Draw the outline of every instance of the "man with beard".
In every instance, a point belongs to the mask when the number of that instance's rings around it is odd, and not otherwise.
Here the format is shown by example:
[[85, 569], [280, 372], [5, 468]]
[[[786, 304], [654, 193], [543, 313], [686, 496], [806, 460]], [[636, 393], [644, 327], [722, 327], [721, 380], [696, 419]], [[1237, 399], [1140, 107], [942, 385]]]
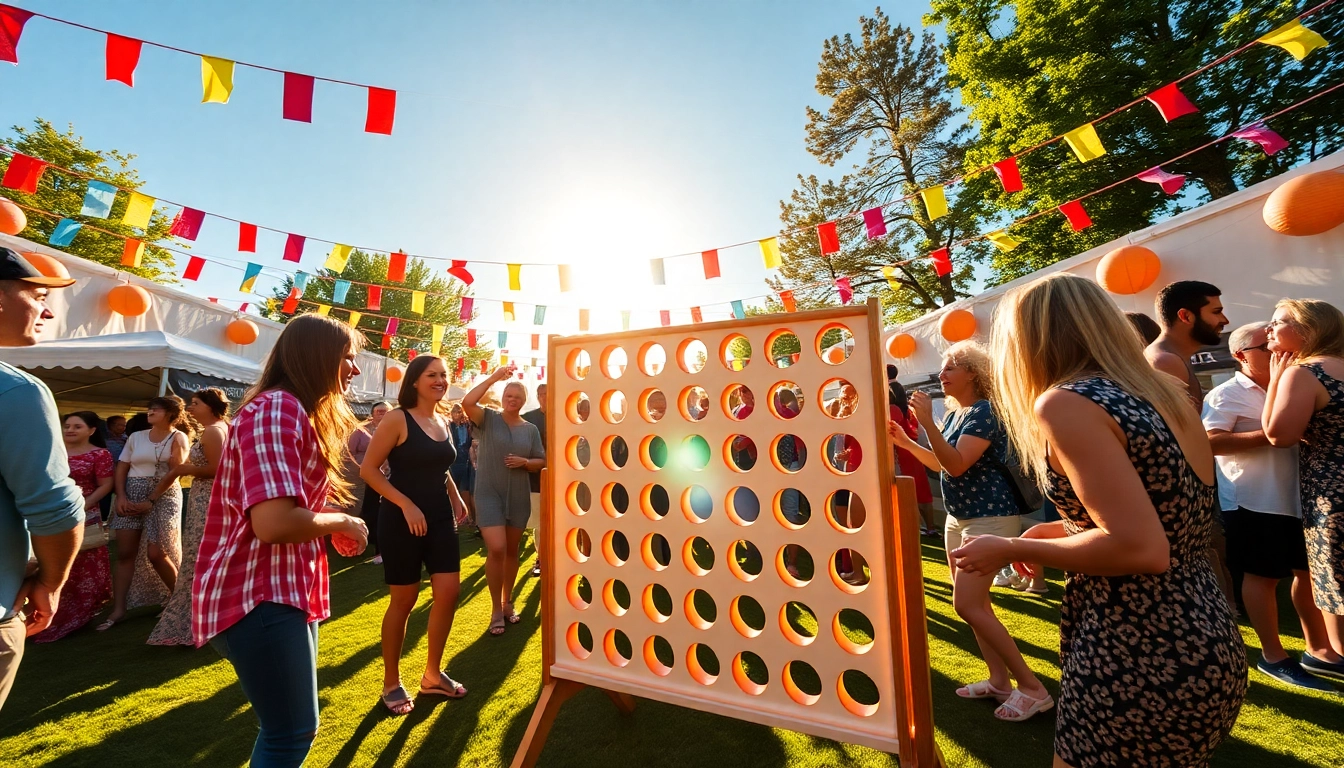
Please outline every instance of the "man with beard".
[[1162, 330], [1157, 339], [1146, 347], [1145, 356], [1152, 367], [1177, 378], [1187, 386], [1194, 409], [1202, 411], [1203, 393], [1189, 359], [1203, 347], [1219, 344], [1222, 330], [1230, 323], [1224, 314], [1220, 289], [1210, 284], [1198, 281], [1178, 281], [1165, 286], [1158, 294], [1155, 304]]

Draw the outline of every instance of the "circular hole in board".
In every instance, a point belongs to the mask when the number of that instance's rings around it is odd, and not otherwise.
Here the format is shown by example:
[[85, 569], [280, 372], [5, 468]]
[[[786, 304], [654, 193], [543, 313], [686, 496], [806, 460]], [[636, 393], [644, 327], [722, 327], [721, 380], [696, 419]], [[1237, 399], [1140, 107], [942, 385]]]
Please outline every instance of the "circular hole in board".
[[773, 385], [769, 392], [769, 405], [771, 412], [775, 417], [785, 420], [790, 420], [797, 417], [801, 413], [805, 403], [805, 396], [802, 389], [792, 381], [781, 381]]
[[673, 611], [673, 603], [671, 595], [661, 584], [651, 583], [644, 588], [641, 597], [642, 607], [647, 617], [656, 623], [664, 623], [671, 618]]
[[734, 333], [725, 337], [720, 344], [719, 351], [719, 360], [728, 370], [736, 372], [741, 371], [748, 365], [751, 359], [752, 349], [750, 342], [744, 334]]
[[870, 568], [865, 558], [856, 550], [849, 548], [841, 548], [830, 559], [828, 570], [832, 580], [836, 587], [847, 594], [855, 595], [860, 593], [866, 589], [871, 579]]
[[662, 420], [666, 414], [668, 404], [666, 396], [660, 389], [652, 388], [643, 391], [640, 395], [638, 402], [638, 412], [644, 420], [650, 423], [656, 423]]
[[729, 546], [727, 556], [728, 568], [733, 575], [743, 582], [750, 582], [759, 577], [763, 570], [763, 557], [759, 549], [752, 542], [745, 540], [737, 540]]
[[760, 512], [760, 502], [754, 491], [745, 486], [736, 486], [729, 491], [726, 500], [725, 507], [730, 520], [739, 526], [747, 526], [753, 523], [758, 519]]
[[699, 576], [707, 575], [712, 569], [714, 562], [714, 550], [707, 540], [700, 537], [694, 537], [686, 540], [682, 553], [684, 566], [694, 575]]
[[799, 545], [793, 544], [786, 544], [779, 549], [775, 559], [776, 570], [781, 580], [790, 586], [797, 588], [803, 587], [810, 583], [814, 575], [814, 563], [810, 554], [806, 549]]
[[875, 635], [874, 627], [866, 615], [857, 610], [847, 608], [837, 611], [832, 622], [833, 635], [837, 644], [848, 653], [855, 655], [865, 654], [873, 648]]
[[732, 384], [724, 390], [721, 400], [721, 406], [724, 413], [728, 418], [737, 421], [742, 421], [749, 417], [754, 411], [755, 405], [755, 394], [750, 388], [742, 384]]
[[775, 494], [772, 506], [776, 521], [785, 528], [791, 530], [798, 530], [804, 527], [810, 520], [810, 502], [800, 490], [793, 488], [785, 488]]
[[818, 625], [815, 613], [803, 603], [791, 600], [781, 607], [778, 618], [781, 631], [785, 638], [797, 646], [806, 646], [811, 644], [816, 638], [818, 631]]
[[611, 345], [604, 349], [599, 358], [600, 368], [607, 378], [615, 380], [620, 378], [625, 371], [628, 361], [627, 354], [621, 346]]
[[848, 360], [853, 351], [855, 340], [848, 327], [840, 323], [828, 323], [818, 332], [815, 342], [815, 352], [824, 362], [830, 365], [839, 365]]
[[566, 643], [570, 651], [577, 659], [582, 660], [587, 659], [593, 649], [593, 640], [592, 633], [586, 625], [576, 621], [570, 625], [566, 632]]
[[751, 438], [744, 435], [732, 434], [726, 438], [723, 447], [723, 455], [725, 463], [731, 471], [744, 474], [755, 466], [757, 459], [757, 451], [755, 443]]
[[670, 565], [671, 557], [670, 545], [665, 537], [657, 533], [646, 534], [641, 543], [641, 557], [646, 567], [654, 571], [660, 571], [665, 569]]
[[591, 493], [586, 483], [576, 481], [571, 483], [567, 486], [565, 494], [566, 506], [571, 513], [577, 516], [581, 516], [587, 513], [591, 507]]
[[643, 647], [643, 655], [646, 665], [654, 674], [665, 677], [672, 672], [675, 661], [675, 654], [671, 645], [664, 637], [653, 635], [645, 640]]
[[796, 703], [809, 707], [819, 701], [822, 688], [821, 680], [815, 669], [809, 664], [802, 661], [795, 660], [787, 663], [783, 671], [783, 680], [785, 689], [788, 694]]
[[627, 636], [621, 630], [611, 629], [604, 635], [603, 646], [604, 652], [609, 662], [616, 667], [623, 667], [627, 665], [633, 656], [633, 649]]
[[694, 643], [689, 648], [687, 654], [687, 667], [693, 679], [700, 684], [707, 686], [711, 685], [717, 680], [720, 668], [717, 656], [710, 647], [701, 643]]
[[688, 338], [680, 343], [677, 350], [677, 361], [682, 370], [690, 374], [697, 374], [704, 369], [708, 358], [706, 345], [698, 339]]
[[637, 356], [638, 367], [645, 376], [656, 376], [663, 370], [666, 364], [666, 354], [664, 348], [656, 342], [647, 342], [640, 347]]
[[589, 375], [591, 368], [591, 357], [587, 351], [582, 349], [574, 349], [566, 356], [565, 370], [567, 375], [572, 379], [576, 381], [582, 381]]
[[771, 444], [770, 455], [775, 468], [784, 473], [793, 474], [802, 470], [806, 463], [807, 457], [806, 447], [801, 438], [792, 434], [785, 434], [776, 436]]
[[766, 623], [765, 613], [759, 602], [750, 596], [743, 595], [733, 598], [730, 604], [730, 620], [735, 629], [744, 637], [749, 639], [759, 636], [764, 630]]
[[580, 528], [573, 528], [566, 534], [566, 550], [569, 556], [576, 562], [581, 564], [585, 562], [591, 557], [592, 545], [591, 540], [586, 531]]
[[855, 533], [859, 531], [866, 519], [866, 510], [859, 496], [851, 491], [843, 489], [832, 492], [825, 501], [825, 507], [827, 520], [836, 531], [847, 534]]
[[641, 490], [640, 499], [641, 510], [648, 519], [656, 522], [666, 516], [670, 510], [670, 498], [667, 491], [662, 485], [654, 484], [648, 484]]
[[771, 364], [779, 368], [786, 368], [800, 362], [802, 347], [798, 336], [788, 329], [781, 329], [772, 332], [767, 336], [766, 345], [767, 353]]
[[841, 674], [837, 682], [837, 694], [841, 703], [848, 712], [859, 717], [870, 717], [878, 711], [880, 700], [880, 692], [872, 679], [862, 671], [850, 669]]
[[735, 681], [742, 690], [749, 695], [758, 696], [765, 692], [769, 679], [768, 669], [761, 657], [751, 651], [744, 651], [737, 654], [733, 661], [733, 676]]

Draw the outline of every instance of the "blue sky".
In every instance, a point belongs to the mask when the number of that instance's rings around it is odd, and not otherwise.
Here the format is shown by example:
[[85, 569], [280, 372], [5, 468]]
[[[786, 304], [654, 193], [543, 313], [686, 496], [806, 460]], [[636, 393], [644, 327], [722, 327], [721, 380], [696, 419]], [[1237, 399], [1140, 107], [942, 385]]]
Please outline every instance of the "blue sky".
[[[839, 176], [845, 169], [820, 167], [804, 150], [805, 106], [826, 107], [812, 86], [824, 38], [857, 30], [859, 15], [872, 12], [875, 0], [812, 2], [682, 0], [678, 2], [275, 2], [187, 3], [152, 0], [17, 2], [21, 6], [131, 36], [227, 58], [398, 89], [396, 128], [392, 137], [364, 134], [364, 90], [318, 82], [311, 125], [281, 120], [281, 75], [239, 68], [230, 104], [200, 104], [200, 61], [182, 54], [145, 47], [132, 89], [103, 79], [103, 36], [34, 18], [23, 33], [19, 67], [0, 66], [6, 124], [27, 124], [37, 116], [74, 126], [90, 146], [133, 152], [148, 193], [206, 210], [318, 238], [453, 258], [576, 264], [581, 285], [560, 296], [553, 270], [523, 267], [522, 293], [508, 292], [504, 266], [476, 268], [481, 328], [503, 327], [498, 298], [549, 305], [548, 332], [573, 332], [579, 306], [593, 307], [593, 331], [615, 329], [620, 308], [636, 309], [635, 325], [656, 324], [657, 310], [703, 306], [766, 292], [757, 248], [721, 252], [722, 279], [703, 281], [698, 257], [667, 262], [667, 287], [651, 287], [646, 259], [770, 236], [778, 230], [778, 201], [790, 193], [797, 173]], [[203, 255], [237, 260], [235, 226], [208, 218], [195, 250]], [[241, 273], [210, 264], [190, 291], [236, 301]], [[242, 258], [279, 267], [284, 237], [262, 233], [258, 255]], [[904, 2], [888, 9], [896, 21], [918, 28], [924, 5]], [[325, 258], [325, 245], [309, 243], [302, 265], [315, 270]], [[514, 328], [530, 333], [531, 310], [524, 307]], [[257, 288], [267, 294], [275, 280], [263, 277]], [[727, 306], [706, 311], [707, 317], [726, 316]]]

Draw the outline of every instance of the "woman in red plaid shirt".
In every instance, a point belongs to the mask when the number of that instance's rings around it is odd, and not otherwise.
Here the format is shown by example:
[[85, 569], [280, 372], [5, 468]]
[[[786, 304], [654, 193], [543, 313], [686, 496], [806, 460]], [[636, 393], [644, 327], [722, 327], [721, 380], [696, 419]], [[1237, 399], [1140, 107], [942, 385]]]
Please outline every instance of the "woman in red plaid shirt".
[[198, 647], [209, 641], [233, 666], [261, 725], [250, 763], [255, 768], [302, 765], [319, 725], [316, 675], [318, 623], [329, 616], [328, 574], [324, 536], [343, 533], [357, 555], [367, 542], [367, 529], [360, 519], [328, 508], [328, 504], [349, 504], [349, 486], [342, 479], [346, 441], [358, 422], [343, 397], [358, 369], [354, 360], [363, 339], [339, 322], [311, 314], [296, 318], [285, 327], [268, 359], [261, 378], [239, 410], [224, 449], [210, 503], [193, 586], [193, 633]]

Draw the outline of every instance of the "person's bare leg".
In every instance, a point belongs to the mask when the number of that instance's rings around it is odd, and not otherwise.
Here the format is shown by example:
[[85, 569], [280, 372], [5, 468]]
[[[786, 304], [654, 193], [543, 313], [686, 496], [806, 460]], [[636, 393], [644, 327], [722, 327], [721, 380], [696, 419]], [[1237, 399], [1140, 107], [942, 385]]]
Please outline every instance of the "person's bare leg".
[[507, 537], [504, 554], [505, 558], [502, 569], [502, 578], [499, 602], [495, 603], [501, 614], [507, 616], [513, 612], [513, 591], [518, 576], [519, 548], [524, 529], [511, 527], [506, 525], [503, 529]]
[[146, 548], [147, 556], [153, 568], [170, 591], [174, 589], [177, 580], [178, 572], [177, 566], [158, 543], [151, 541]]
[[134, 529], [118, 529], [114, 533], [117, 557], [113, 572], [113, 608], [106, 621], [119, 622], [127, 612], [126, 604], [130, 587], [133, 579], [142, 531]]
[[1322, 616], [1330, 643], [1331, 648], [1339, 655], [1344, 656], [1344, 615], [1333, 614], [1322, 611]]
[[399, 663], [404, 643], [408, 619], [418, 599], [419, 583], [410, 585], [389, 585], [391, 598], [383, 619], [381, 635], [381, 647], [384, 666], [383, 694], [386, 694], [401, 685]]
[[993, 575], [972, 574], [964, 571], [957, 574], [953, 598], [955, 610], [972, 628], [990, 669], [992, 683], [1001, 690], [1007, 682], [1002, 667], [1006, 666], [1006, 671], [1017, 683], [1017, 687], [1027, 696], [1038, 699], [1046, 695], [1047, 691], [1027, 665], [1013, 639], [994, 613], [989, 596]]
[[1248, 618], [1260, 642], [1264, 661], [1270, 664], [1276, 663], [1286, 658], [1287, 654], [1282, 645], [1279, 633], [1278, 611], [1276, 595], [1278, 580], [1245, 572], [1242, 583], [1242, 596]]
[[[492, 605], [491, 618], [492, 625], [499, 617], [505, 593], [504, 589], [509, 551], [509, 531], [514, 530], [506, 526], [488, 526], [480, 529], [487, 550], [486, 577]], [[513, 549], [514, 566], [516, 571], [516, 538]], [[513, 581], [511, 576], [507, 582], [511, 591]]]
[[928, 529], [935, 532], [941, 532], [942, 528], [936, 521], [936, 514], [932, 503], [919, 503], [918, 506], [921, 518]]
[[1338, 663], [1344, 660], [1344, 656], [1332, 647], [1322, 612], [1314, 601], [1310, 574], [1305, 571], [1293, 570], [1294, 575], [1290, 593], [1292, 601], [1300, 620], [1303, 631], [1304, 643], [1308, 652], [1317, 659], [1331, 663]]
[[428, 684], [439, 685], [445, 647], [452, 628], [460, 590], [460, 573], [440, 573], [431, 575], [432, 601], [428, 622], [428, 645], [425, 670], [421, 684], [423, 688]]

